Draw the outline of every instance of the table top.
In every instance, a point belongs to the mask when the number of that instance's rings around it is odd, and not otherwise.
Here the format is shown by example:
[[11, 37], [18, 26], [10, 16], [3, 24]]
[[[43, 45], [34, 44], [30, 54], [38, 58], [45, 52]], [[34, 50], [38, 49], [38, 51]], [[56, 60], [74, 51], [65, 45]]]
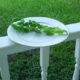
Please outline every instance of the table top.
[[[10, 39], [11, 40], [15, 42], [16, 43], [23, 45], [34, 47], [42, 47], [54, 45], [62, 42], [66, 39], [67, 39], [67, 38], [69, 34], [69, 32], [68, 35], [60, 35], [52, 36], [48, 36], [42, 33], [43, 34], [36, 34], [35, 32], [31, 32], [27, 33], [17, 32], [16, 29], [15, 31], [11, 25], [8, 27], [8, 28], [7, 32], [8, 36]], [[43, 17], [27, 17], [29, 18], [24, 18], [25, 22], [28, 22], [29, 20], [33, 20], [38, 22], [43, 25], [47, 25], [51, 27], [57, 26], [61, 28], [62, 29], [66, 30], [68, 32], [68, 30], [63, 23], [54, 19]]]

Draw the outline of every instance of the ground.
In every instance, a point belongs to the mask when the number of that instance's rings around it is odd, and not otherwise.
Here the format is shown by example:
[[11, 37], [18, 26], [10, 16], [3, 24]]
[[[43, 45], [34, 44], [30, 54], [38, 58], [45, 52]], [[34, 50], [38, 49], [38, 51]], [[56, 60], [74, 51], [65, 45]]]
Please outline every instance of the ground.
[[[73, 23], [80, 22], [80, 1], [78, 0], [0, 0], [0, 36], [4, 36], [7, 35], [7, 29], [8, 27], [11, 23], [14, 18], [21, 18], [35, 16], [40, 16], [52, 18], [56, 19], [64, 23], [65, 24], [69, 24]], [[50, 65], [48, 71], [48, 80], [71, 80], [73, 74], [75, 61], [74, 54], [75, 45], [75, 41], [71, 41], [67, 42], [64, 42], [55, 46], [51, 46], [50, 59]], [[40, 80], [41, 76], [41, 74], [40, 76], [41, 71], [39, 63], [39, 49], [36, 50], [31, 52], [31, 51], [22, 52], [18, 54], [10, 55], [9, 58], [9, 64], [10, 70], [11, 80]]]

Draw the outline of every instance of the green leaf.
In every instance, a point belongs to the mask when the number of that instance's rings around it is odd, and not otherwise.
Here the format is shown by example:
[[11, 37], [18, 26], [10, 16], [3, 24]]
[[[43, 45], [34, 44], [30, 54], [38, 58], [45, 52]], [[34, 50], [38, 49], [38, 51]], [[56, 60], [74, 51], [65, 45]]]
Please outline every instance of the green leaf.
[[10, 25], [15, 29], [20, 32], [29, 32], [29, 28], [26, 27], [25, 29], [23, 26], [15, 24]]
[[34, 27], [29, 27], [30, 32], [31, 31], [34, 31], [35, 30]]
[[[57, 27], [49, 27], [45, 25], [42, 25], [35, 21], [29, 20], [29, 21], [25, 23], [24, 20], [25, 19], [20, 19], [21, 20], [19, 21], [15, 24], [13, 22], [12, 26], [13, 28], [20, 32], [29, 32], [34, 31], [39, 34], [43, 32], [42, 31], [47, 35], [51, 35], [50, 36], [55, 34], [56, 33], [59, 35], [64, 35], [65, 32], [66, 36], [68, 34], [66, 30], [62, 30], [61, 28]], [[18, 19], [15, 20], [20, 20], [19, 19]]]
[[14, 18], [13, 17], [12, 22], [20, 21], [22, 19], [20, 18]]
[[48, 35], [54, 35], [54, 30], [53, 32], [52, 28], [48, 28], [44, 29], [44, 32]]
[[41, 30], [37, 28], [35, 28], [35, 32], [39, 34], [41, 33]]

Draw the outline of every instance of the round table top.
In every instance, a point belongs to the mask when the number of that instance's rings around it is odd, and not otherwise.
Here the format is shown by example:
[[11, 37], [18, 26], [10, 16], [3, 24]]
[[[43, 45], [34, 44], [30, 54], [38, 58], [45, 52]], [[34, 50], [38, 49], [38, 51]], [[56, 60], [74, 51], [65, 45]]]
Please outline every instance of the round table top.
[[[53, 36], [55, 35], [51, 36], [45, 35], [44, 33], [38, 34], [34, 32], [30, 32], [26, 33], [19, 32], [13, 29], [14, 28], [10, 25], [8, 28], [7, 33], [9, 38], [13, 41], [19, 44], [33, 47], [42, 47], [54, 45], [62, 42], [66, 39], [67, 39], [67, 38], [69, 34], [69, 32], [68, 35], [57, 35]], [[56, 26], [61, 28], [62, 29], [66, 30], [68, 32], [68, 30], [65, 25], [61, 22], [54, 19], [43, 17], [27, 17], [29, 18], [24, 18], [25, 22], [28, 22], [29, 20], [33, 20], [38, 22], [43, 25], [47, 25], [51, 27], [55, 27]]]

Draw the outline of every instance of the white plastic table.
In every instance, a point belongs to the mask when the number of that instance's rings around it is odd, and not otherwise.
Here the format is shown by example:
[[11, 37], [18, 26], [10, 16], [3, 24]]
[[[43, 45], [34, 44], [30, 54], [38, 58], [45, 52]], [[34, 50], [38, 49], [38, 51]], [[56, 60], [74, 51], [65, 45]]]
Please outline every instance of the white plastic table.
[[[8, 37], [13, 41], [20, 44], [33, 47], [40, 47], [40, 65], [42, 70], [41, 74], [42, 78], [42, 80], [47, 80], [47, 71], [49, 64], [49, 50], [50, 52], [49, 48], [51, 48], [49, 46], [57, 44], [63, 42], [66, 38], [67, 40], [68, 35], [63, 35], [51, 36], [47, 36], [44, 34], [39, 35], [34, 33], [35, 32], [25, 33], [27, 34], [23, 33], [19, 33], [15, 31], [17, 30], [14, 30], [12, 26], [9, 26], [7, 33], [8, 33]], [[26, 21], [24, 22], [26, 22], [30, 20], [36, 21], [40, 23], [40, 24], [47, 25], [51, 27], [59, 27], [67, 31], [68, 31], [64, 24], [54, 19], [43, 17], [30, 17], [28, 18], [23, 19]]]
[[[12, 54], [28, 50], [35, 49], [34, 47], [24, 46], [13, 42], [7, 37], [9, 36], [3, 36], [5, 37], [0, 37], [0, 66], [1, 70], [0, 68], [2, 80], [10, 80], [9, 68], [7, 56], [10, 54]], [[43, 47], [45, 48], [40, 48], [40, 64], [42, 71], [41, 75], [42, 73], [42, 80], [47, 80], [47, 71], [49, 64], [49, 53], [50, 47]], [[76, 59], [79, 59], [80, 55], [79, 54], [80, 42], [80, 38], [79, 40], [80, 35], [77, 34], [80, 34], [80, 28], [79, 30], [80, 26], [80, 23], [78, 23], [76, 24], [67, 25], [67, 27], [69, 30], [70, 35], [69, 36], [66, 41], [73, 40], [77, 39], [76, 50], [76, 56], [75, 54], [76, 58]], [[79, 70], [78, 71], [79, 67], [79, 60], [76, 61], [78, 62], [76, 63], [77, 67], [75, 67], [74, 75], [73, 76], [73, 80], [78, 80], [78, 74], [77, 74]]]

